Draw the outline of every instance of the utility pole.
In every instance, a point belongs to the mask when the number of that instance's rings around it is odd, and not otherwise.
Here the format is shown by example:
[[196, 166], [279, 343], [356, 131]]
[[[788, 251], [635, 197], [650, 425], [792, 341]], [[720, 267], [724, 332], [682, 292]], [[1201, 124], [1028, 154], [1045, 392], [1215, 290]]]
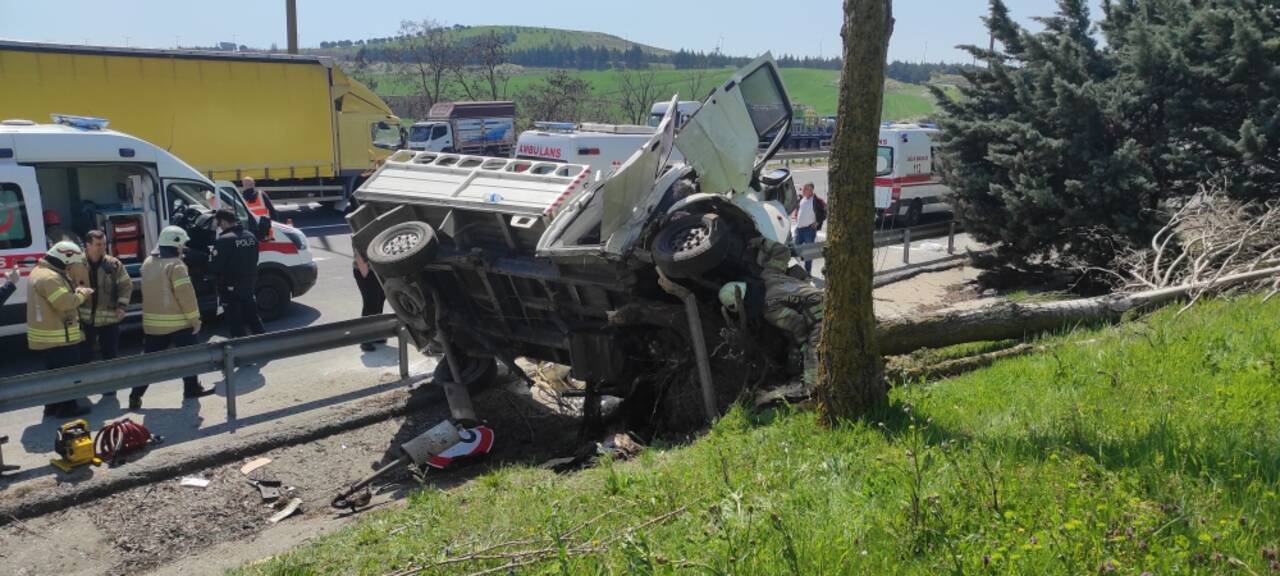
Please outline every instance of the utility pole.
[[296, 0], [286, 0], [287, 36], [287, 52], [294, 55], [298, 54], [297, 17]]

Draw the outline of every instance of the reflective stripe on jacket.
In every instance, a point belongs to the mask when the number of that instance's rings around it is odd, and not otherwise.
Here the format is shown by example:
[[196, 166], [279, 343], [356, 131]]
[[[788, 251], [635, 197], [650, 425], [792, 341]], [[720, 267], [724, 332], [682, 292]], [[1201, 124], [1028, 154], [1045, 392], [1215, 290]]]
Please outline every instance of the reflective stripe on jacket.
[[76, 293], [70, 280], [64, 272], [42, 259], [33, 269], [28, 279], [27, 310], [27, 331], [28, 345], [31, 350], [42, 350], [79, 344], [83, 339], [79, 322], [78, 307], [84, 300], [84, 296]]
[[142, 283], [143, 323], [144, 333], [150, 335], [164, 335], [188, 328], [194, 328], [199, 322], [200, 314], [194, 289], [186, 267], [179, 258], [162, 258], [158, 256], [148, 256], [141, 269]]
[[111, 255], [104, 255], [102, 261], [96, 268], [96, 282], [90, 282], [89, 274], [93, 271], [88, 264], [71, 267], [70, 276], [76, 286], [95, 287], [95, 293], [86, 300], [79, 308], [79, 316], [82, 323], [92, 326], [105, 326], [119, 323], [118, 310], [127, 310], [132, 296], [133, 283], [123, 263]]

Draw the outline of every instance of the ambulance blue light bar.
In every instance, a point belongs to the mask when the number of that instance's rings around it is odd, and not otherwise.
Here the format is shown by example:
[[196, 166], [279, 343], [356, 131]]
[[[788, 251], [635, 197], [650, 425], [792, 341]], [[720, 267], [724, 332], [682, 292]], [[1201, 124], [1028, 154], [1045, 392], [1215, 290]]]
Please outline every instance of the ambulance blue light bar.
[[109, 120], [101, 118], [84, 116], [61, 114], [51, 114], [50, 117], [55, 124], [64, 125], [85, 130], [105, 130], [109, 124]]

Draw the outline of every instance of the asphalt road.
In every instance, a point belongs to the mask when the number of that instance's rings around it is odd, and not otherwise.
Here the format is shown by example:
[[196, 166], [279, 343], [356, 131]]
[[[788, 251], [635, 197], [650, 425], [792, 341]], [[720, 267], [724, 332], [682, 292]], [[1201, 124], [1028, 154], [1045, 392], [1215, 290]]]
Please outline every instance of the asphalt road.
[[[259, 367], [242, 369], [236, 374], [238, 417], [243, 430], [271, 427], [277, 417], [307, 417], [307, 412], [361, 398], [388, 389], [398, 377], [398, 354], [393, 341], [368, 354], [353, 346], [348, 350], [334, 350], [276, 361]], [[265, 324], [267, 329], [274, 331], [359, 317], [361, 302], [352, 274], [350, 232], [341, 215], [325, 208], [288, 208], [281, 213], [306, 233], [319, 269], [316, 287], [296, 300], [285, 317]], [[118, 398], [92, 397], [93, 411], [87, 418], [94, 429], [125, 416], [149, 426], [153, 433], [164, 435], [167, 441], [158, 448], [190, 441], [216, 441], [216, 435], [225, 431], [225, 387], [219, 374], [202, 375], [202, 384], [217, 384], [218, 394], [195, 401], [182, 400], [180, 380], [151, 385], [141, 411], [131, 412], [121, 405], [127, 398], [127, 391], [120, 391]], [[9, 435], [11, 443], [4, 446], [5, 461], [23, 468], [12, 481], [0, 481], [0, 495], [17, 483], [55, 475], [48, 462], [55, 430], [62, 420], [43, 418], [40, 407], [3, 414], [0, 418], [0, 436]], [[41, 370], [40, 356], [28, 352], [24, 336], [0, 338], [0, 377]], [[142, 332], [136, 324], [122, 335], [122, 355], [142, 353]], [[227, 327], [221, 322], [212, 322], [200, 335], [204, 340], [227, 338]], [[422, 371], [424, 358], [411, 349], [411, 362]], [[107, 473], [104, 467], [86, 473]]]

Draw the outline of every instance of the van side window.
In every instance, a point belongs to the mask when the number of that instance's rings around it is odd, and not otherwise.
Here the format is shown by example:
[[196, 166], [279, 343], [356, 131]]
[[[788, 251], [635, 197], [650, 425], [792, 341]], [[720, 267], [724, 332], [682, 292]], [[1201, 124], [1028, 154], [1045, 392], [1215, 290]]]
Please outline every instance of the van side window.
[[22, 191], [17, 184], [9, 183], [0, 183], [0, 250], [7, 249], [31, 247], [32, 241], [32, 235], [24, 198]]

